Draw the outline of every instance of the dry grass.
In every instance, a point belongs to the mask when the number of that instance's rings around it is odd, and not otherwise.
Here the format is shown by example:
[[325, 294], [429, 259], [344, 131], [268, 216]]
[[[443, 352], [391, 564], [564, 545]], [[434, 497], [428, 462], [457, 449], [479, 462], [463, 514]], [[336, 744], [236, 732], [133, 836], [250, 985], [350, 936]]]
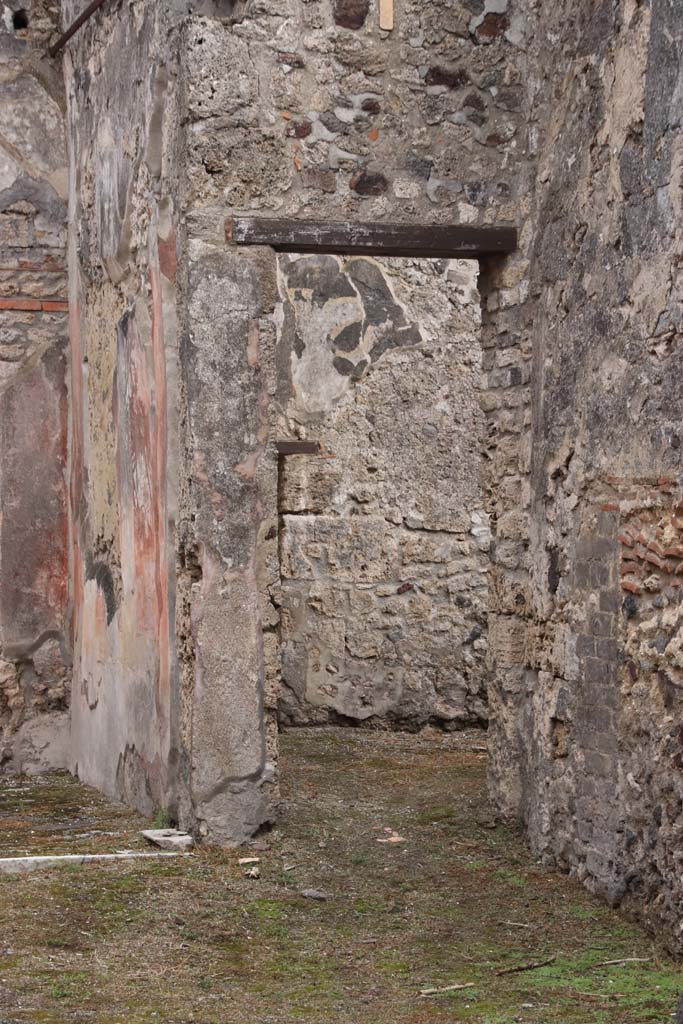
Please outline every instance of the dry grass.
[[[284, 736], [283, 813], [261, 856], [261, 879], [246, 879], [236, 860], [246, 851], [202, 851], [192, 859], [91, 866], [17, 878], [0, 877], [0, 1022], [56, 1023], [90, 1021], [100, 1024], [292, 1024], [383, 1024], [458, 1021], [485, 1024], [665, 1024], [671, 1020], [683, 973], [638, 929], [598, 903], [573, 882], [532, 863], [517, 830], [492, 825], [484, 794], [485, 761], [479, 735], [421, 737], [319, 729]], [[1, 855], [29, 852], [100, 852], [141, 846], [138, 818], [64, 776], [32, 783], [4, 784], [0, 789]], [[556, 957], [537, 971], [501, 974], [496, 971]], [[418, 990], [469, 983], [474, 986], [421, 998]], [[653, 959], [590, 970], [597, 962], [628, 957]], [[325, 891], [331, 898], [319, 903], [299, 895], [307, 887]], [[406, 842], [379, 843], [393, 828]]]

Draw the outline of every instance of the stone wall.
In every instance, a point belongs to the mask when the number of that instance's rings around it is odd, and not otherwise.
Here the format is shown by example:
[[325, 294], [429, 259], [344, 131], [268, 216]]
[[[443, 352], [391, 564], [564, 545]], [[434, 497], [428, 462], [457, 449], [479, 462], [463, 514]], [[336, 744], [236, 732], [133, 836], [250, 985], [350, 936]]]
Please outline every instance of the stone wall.
[[68, 755], [70, 668], [68, 597], [68, 518], [66, 480], [67, 416], [66, 188], [67, 184], [63, 85], [60, 66], [43, 55], [56, 31], [59, 7], [44, 0], [4, 0], [0, 10], [0, 362], [0, 769], [32, 771], [66, 766]]
[[483, 373], [482, 404], [486, 418], [486, 443], [484, 453], [484, 488], [492, 535], [487, 606], [488, 618], [487, 681], [489, 766], [492, 795], [504, 816], [521, 817], [527, 739], [520, 719], [526, 693], [526, 671], [529, 600], [529, 570], [532, 336], [535, 309], [528, 290], [529, 251], [533, 236], [526, 221], [531, 209], [531, 193], [520, 195], [519, 212], [521, 227], [520, 250], [503, 263], [483, 261], [481, 269]]
[[682, 949], [680, 836], [683, 823], [681, 728], [681, 428], [680, 324], [681, 186], [680, 98], [683, 90], [683, 10], [666, 0], [558, 4], [533, 34], [537, 74], [531, 81], [538, 145], [538, 177], [529, 226], [529, 291], [534, 313], [528, 336], [533, 345], [533, 453], [531, 470], [530, 589], [519, 591], [525, 640], [512, 657], [513, 696], [507, 701], [493, 740], [505, 734], [514, 769], [503, 767], [506, 747], [493, 763], [493, 787], [502, 805], [522, 811], [535, 850], [611, 900], [631, 906]]
[[[147, 809], [164, 801], [211, 840], [241, 840], [271, 816], [276, 787], [281, 611], [284, 642], [285, 714], [294, 721], [312, 695], [336, 701], [335, 713], [359, 717], [378, 706], [359, 668], [360, 686], [340, 688], [328, 668], [368, 661], [388, 680], [403, 637], [375, 625], [400, 602], [412, 659], [415, 623], [428, 613], [437, 657], [440, 614], [455, 638], [448, 713], [482, 716], [478, 683], [480, 608], [450, 602], [463, 559], [478, 594], [481, 564], [463, 506], [435, 509], [406, 487], [405, 472], [370, 471], [375, 434], [402, 464], [381, 409], [407, 393], [401, 367], [425, 374], [404, 402], [416, 421], [461, 444], [454, 424], [423, 422], [432, 371], [448, 379], [441, 328], [411, 337], [410, 302], [396, 315], [395, 344], [372, 363], [373, 342], [354, 327], [310, 364], [295, 330], [298, 300], [287, 282], [307, 265], [349, 281], [353, 262], [292, 260], [226, 243], [225, 220], [232, 214], [435, 223], [519, 223], [520, 253], [481, 265], [483, 408], [486, 419], [484, 493], [467, 492], [466, 509], [491, 516], [488, 665], [492, 790], [503, 812], [524, 817], [535, 851], [614, 901], [629, 901], [680, 944], [681, 720], [681, 537], [680, 337], [682, 14], [674, 0], [575, 0], [549, 5], [532, 0], [402, 0], [392, 30], [381, 30], [375, 0], [134, 0], [99, 12], [70, 47], [67, 63], [71, 133], [72, 485], [76, 682], [74, 758], [82, 777]], [[391, 306], [418, 281], [423, 302], [427, 270], [411, 265], [370, 291]], [[324, 457], [276, 456], [276, 440], [320, 433]], [[471, 353], [473, 319], [449, 336], [447, 341]], [[436, 457], [423, 468], [430, 480], [448, 464]], [[399, 699], [380, 705], [383, 712], [403, 716]], [[421, 716], [410, 684], [408, 718]], [[361, 621], [342, 640], [338, 624]], [[443, 318], [468, 315], [454, 305]]]
[[342, 721], [416, 729], [429, 722], [455, 727], [487, 720], [485, 684], [487, 554], [490, 538], [480, 490], [484, 419], [479, 406], [480, 308], [476, 284], [478, 265], [464, 261], [282, 256], [279, 262], [280, 303], [276, 311], [278, 381], [271, 411], [273, 440], [306, 434], [321, 443], [321, 456], [289, 455], [280, 457], [280, 519], [282, 687], [279, 703], [280, 723], [302, 724]]
[[[378, 5], [370, 0], [268, 0], [258, 3], [233, 3], [223, 19], [190, 15], [185, 24], [181, 63], [186, 117], [184, 164], [188, 271], [188, 318], [184, 370], [187, 381], [186, 493], [180, 519], [196, 575], [187, 602], [196, 625], [193, 636], [194, 680], [191, 684], [193, 770], [204, 796], [199, 817], [211, 837], [240, 835], [236, 821], [252, 827], [269, 812], [277, 757], [277, 710], [280, 686], [279, 609], [283, 599], [279, 565], [277, 492], [278, 470], [269, 406], [275, 396], [278, 282], [273, 250], [227, 247], [223, 224], [230, 214], [274, 215], [362, 222], [372, 220], [415, 223], [516, 223], [528, 147], [523, 118], [525, 49], [523, 4], [505, 0], [468, 0], [462, 3], [408, 0], [397, 6], [394, 30], [380, 30]], [[463, 682], [465, 651], [453, 656], [459, 704], [478, 716], [480, 684]]]
[[[280, 580], [278, 540], [278, 468], [269, 406], [275, 397], [278, 285], [276, 254], [266, 248], [246, 252], [226, 243], [225, 220], [232, 213], [270, 213], [361, 221], [500, 223], [516, 221], [518, 172], [527, 155], [522, 119], [524, 25], [512, 0], [402, 4], [393, 31], [380, 30], [376, 4], [326, 0], [248, 3], [135, 0], [127, 9], [104, 6], [69, 45], [66, 63], [71, 151], [70, 241], [73, 561], [76, 702], [73, 711], [73, 765], [84, 779], [147, 810], [166, 802], [183, 822], [214, 841], [242, 840], [271, 816], [276, 787]], [[444, 713], [482, 717], [481, 684], [473, 670], [482, 653], [481, 607], [448, 613], [467, 649], [449, 655], [458, 674]], [[469, 519], [455, 522], [457, 551], [477, 580], [481, 565]], [[449, 539], [438, 556], [459, 573]], [[481, 508], [472, 477], [469, 515]], [[64, 4], [65, 24], [78, 12], [75, 1]]]
[[273, 816], [276, 794], [277, 741], [273, 707], [278, 653], [273, 647], [278, 613], [267, 597], [267, 585], [277, 586], [277, 482], [276, 458], [268, 445], [267, 351], [261, 329], [271, 322], [275, 293], [274, 254], [264, 253], [249, 257], [190, 239], [182, 361], [186, 400], [182, 439], [184, 484], [179, 518], [180, 588], [178, 627], [183, 669], [182, 729], [189, 758], [190, 809], [186, 816], [191, 817], [202, 835], [215, 842], [243, 841]]
[[[147, 810], [162, 804], [214, 839], [242, 838], [269, 816], [275, 781], [281, 587], [278, 536], [278, 468], [270, 402], [277, 393], [278, 273], [271, 250], [241, 251], [226, 245], [223, 224], [230, 213], [270, 213], [357, 221], [512, 223], [526, 210], [527, 157], [524, 5], [500, 0], [400, 5], [392, 31], [381, 30], [375, 3], [288, 0], [287, 4], [135, 0], [126, 19], [116, 5], [99, 11], [69, 44], [65, 56], [71, 158], [69, 270], [71, 309], [71, 566], [75, 671], [71, 764], [84, 779]], [[412, 550], [409, 562], [433, 596], [421, 607], [415, 590], [398, 595], [411, 615], [434, 614], [436, 650], [445, 607], [441, 587], [474, 589], [447, 617], [459, 643], [444, 658], [454, 672], [423, 674], [446, 722], [483, 717], [481, 572], [487, 520], [475, 482], [472, 438], [480, 429], [468, 374], [466, 412], [459, 424], [437, 425], [468, 456], [455, 473], [466, 492], [468, 521], [453, 507], [441, 550]], [[509, 570], [513, 540], [522, 546], [513, 468], [525, 426], [526, 351], [505, 321], [520, 300], [523, 262], [482, 268], [491, 477], [510, 471], [504, 487], [490, 489], [487, 501], [501, 536], [493, 561]], [[416, 681], [399, 719], [421, 722]], [[355, 395], [369, 394], [388, 375], [385, 370], [356, 382]], [[417, 507], [401, 530], [431, 533]], [[413, 501], [396, 475], [394, 499], [409, 505]], [[68, 25], [81, 8], [65, 0], [61, 22]], [[473, 324], [468, 322], [462, 353], [471, 358]], [[444, 451], [431, 467], [446, 472]], [[405, 355], [383, 355], [384, 367]], [[475, 432], [465, 445], [462, 424]], [[67, 558], [53, 543], [50, 557]]]
[[279, 4], [235, 4], [232, 19], [191, 18], [187, 24], [185, 60], [188, 78], [190, 225], [208, 241], [223, 245], [222, 228], [225, 211], [281, 214], [351, 220], [398, 220], [417, 223], [459, 222], [517, 223], [520, 176], [528, 148], [523, 116], [525, 100], [524, 5], [510, 0], [432, 0], [406, 0], [399, 6], [393, 31], [381, 31], [375, 0], [287, 0]]

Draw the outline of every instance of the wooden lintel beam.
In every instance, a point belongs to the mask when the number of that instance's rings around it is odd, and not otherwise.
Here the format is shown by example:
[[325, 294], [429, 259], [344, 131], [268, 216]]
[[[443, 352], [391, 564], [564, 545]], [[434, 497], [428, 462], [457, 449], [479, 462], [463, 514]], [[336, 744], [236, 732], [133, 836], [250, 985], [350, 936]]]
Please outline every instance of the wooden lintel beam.
[[293, 439], [291, 440], [283, 440], [275, 442], [275, 447], [278, 454], [284, 456], [288, 455], [307, 454], [319, 455], [321, 452], [320, 442], [313, 440], [299, 440]]
[[512, 226], [496, 227], [476, 227], [465, 225], [432, 225], [428, 226], [391, 223], [359, 223], [237, 216], [226, 219], [226, 240], [235, 244], [249, 246], [269, 246], [280, 252], [386, 256], [428, 258], [473, 258], [510, 253], [517, 248], [517, 228]]

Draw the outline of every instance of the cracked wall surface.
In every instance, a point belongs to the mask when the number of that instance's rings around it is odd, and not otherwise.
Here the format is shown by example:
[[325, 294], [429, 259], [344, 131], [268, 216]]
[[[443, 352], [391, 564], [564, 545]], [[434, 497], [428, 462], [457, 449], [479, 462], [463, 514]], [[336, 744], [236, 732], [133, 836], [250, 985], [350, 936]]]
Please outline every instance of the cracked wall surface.
[[67, 359], [66, 208], [67, 168], [63, 83], [59, 66], [44, 57], [44, 49], [55, 34], [59, 16], [59, 5], [39, 0], [30, 3], [7, 0], [0, 7], [0, 324], [0, 770], [38, 771], [65, 766], [68, 762], [70, 670], [71, 663], [68, 597], [68, 517], [66, 479], [67, 437]]
[[478, 265], [462, 261], [283, 256], [279, 261], [279, 288], [276, 395], [271, 413], [273, 437], [313, 436], [322, 446], [321, 456], [289, 455], [280, 457], [280, 640], [283, 649], [279, 721], [296, 725], [340, 721], [416, 729], [432, 721], [451, 728], [486, 720], [485, 672], [488, 518], [482, 507], [481, 480], [483, 417], [479, 402], [480, 371]]

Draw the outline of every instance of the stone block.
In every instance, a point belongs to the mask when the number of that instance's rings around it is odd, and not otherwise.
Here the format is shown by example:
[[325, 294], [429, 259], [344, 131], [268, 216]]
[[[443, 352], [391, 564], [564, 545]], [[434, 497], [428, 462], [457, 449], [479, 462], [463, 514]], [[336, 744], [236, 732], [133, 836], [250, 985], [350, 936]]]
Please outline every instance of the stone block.
[[171, 828], [164, 828], [160, 829], [150, 829], [144, 830], [140, 833], [147, 841], [163, 850], [181, 852], [181, 853], [188, 852], [194, 847], [194, 840], [192, 836], [186, 832]]

